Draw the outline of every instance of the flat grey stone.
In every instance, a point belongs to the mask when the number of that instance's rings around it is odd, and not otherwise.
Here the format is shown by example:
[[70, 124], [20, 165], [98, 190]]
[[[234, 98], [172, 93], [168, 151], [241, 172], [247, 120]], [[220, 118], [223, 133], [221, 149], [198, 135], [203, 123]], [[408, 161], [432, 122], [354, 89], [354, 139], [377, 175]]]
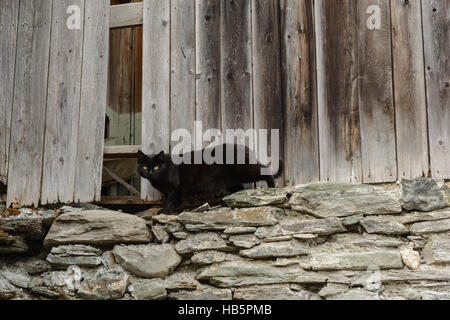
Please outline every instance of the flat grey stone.
[[396, 235], [402, 235], [409, 234], [410, 230], [402, 224], [398, 222], [386, 220], [382, 221], [378, 221], [370, 218], [368, 218], [361, 220], [361, 224], [368, 234], [373, 234]]
[[234, 208], [247, 208], [252, 207], [273, 206], [285, 203], [288, 200], [287, 197], [288, 192], [283, 189], [247, 189], [225, 197], [224, 196], [223, 200], [229, 207]]
[[243, 288], [239, 288], [235, 290], [233, 296], [235, 300], [303, 300], [322, 300], [318, 295], [308, 291], [302, 289], [297, 291], [292, 290], [288, 285], [268, 285], [266, 286], [255, 286]]
[[123, 297], [127, 288], [129, 279], [127, 274], [119, 269], [99, 269], [96, 274], [83, 280], [77, 292], [77, 296], [83, 299], [94, 300], [110, 300], [119, 299]]
[[186, 254], [191, 253], [196, 251], [217, 250], [222, 250], [229, 249], [229, 247], [226, 243], [224, 239], [223, 239], [216, 233], [199, 233], [201, 234], [196, 234], [189, 237], [188, 239], [178, 242], [175, 247], [176, 251], [181, 254]]
[[166, 280], [156, 279], [152, 279], [150, 280], [141, 280], [130, 285], [130, 291], [133, 297], [137, 300], [162, 300], [167, 297], [166, 284]]
[[92, 211], [70, 212], [60, 216], [56, 219], [44, 241], [45, 247], [52, 247], [67, 244], [109, 245], [120, 244], [130, 244], [149, 243], [152, 238], [144, 220], [138, 217], [120, 212], [102, 210]]
[[341, 293], [331, 296], [327, 297], [327, 300], [350, 300], [348, 301], [355, 300], [381, 300], [378, 293], [374, 292], [367, 291], [358, 287], [347, 292]]
[[313, 183], [306, 185], [296, 186], [295, 191], [289, 201], [292, 210], [310, 214], [320, 218], [337, 217], [345, 217], [359, 214], [370, 215], [395, 214], [403, 212], [399, 200], [399, 195], [397, 189], [388, 190], [382, 187], [366, 185], [357, 185], [333, 183]]
[[180, 222], [186, 225], [196, 225], [198, 230], [223, 230], [232, 227], [252, 227], [269, 226], [277, 224], [279, 219], [284, 216], [284, 212], [281, 208], [265, 207], [261, 207], [259, 208], [252, 208], [238, 209], [222, 208], [217, 210], [206, 212], [184, 212], [178, 216]]
[[304, 255], [308, 253], [308, 247], [302, 242], [295, 240], [286, 242], [268, 243], [264, 243], [257, 246], [253, 248], [240, 251], [240, 255], [244, 257], [255, 259], [263, 259], [279, 257], [292, 257], [297, 256]]
[[56, 299], [60, 297], [60, 294], [47, 288], [37, 286], [39, 287], [34, 287], [30, 290], [33, 295], [40, 296], [51, 299]]
[[254, 227], [231, 227], [226, 229], [222, 232], [225, 234], [233, 235], [248, 234], [254, 233], [256, 230], [256, 228]]
[[181, 263], [181, 258], [175, 250], [173, 245], [169, 244], [163, 244], [161, 245], [127, 245], [129, 246], [119, 245], [115, 246], [112, 252], [118, 264], [119, 264], [126, 270], [139, 277], [146, 278], [164, 278], [175, 270], [175, 268]]
[[17, 293], [18, 289], [12, 285], [9, 281], [0, 276], [0, 298], [4, 297], [5, 298], [10, 298]]
[[12, 284], [18, 287], [25, 289], [27, 289], [29, 286], [31, 279], [27, 274], [20, 272], [4, 270], [0, 272], [0, 277], [2, 277], [6, 279]]
[[421, 222], [413, 224], [410, 228], [411, 233], [415, 235], [422, 235], [434, 233], [442, 233], [450, 231], [450, 219], [445, 219], [447, 220], [433, 221]]
[[450, 264], [450, 241], [438, 240], [433, 240], [428, 243], [424, 248], [422, 253], [425, 261], [428, 264]]
[[409, 180], [403, 179], [401, 182], [401, 204], [404, 209], [410, 211], [415, 210], [427, 212], [443, 208], [449, 206], [448, 191], [444, 180], [440, 179], [418, 178], [420, 179]]
[[80, 267], [90, 268], [94, 268], [101, 265], [103, 261], [101, 257], [95, 256], [61, 256], [57, 255], [49, 254], [46, 259], [54, 268], [59, 269], [65, 269], [72, 265], [76, 265]]
[[103, 260], [101, 256], [102, 251], [96, 248], [90, 246], [84, 245], [62, 245], [64, 246], [54, 247], [48, 255], [46, 259], [52, 266], [58, 269], [65, 269], [72, 265], [76, 265], [80, 267], [93, 268], [98, 266], [102, 264]]
[[310, 263], [313, 270], [366, 270], [371, 267], [376, 267], [382, 269], [399, 269], [403, 268], [403, 263], [399, 252], [383, 251], [378, 252], [356, 253], [337, 253], [315, 254], [311, 255], [311, 259]]
[[211, 250], [209, 251], [196, 252], [191, 258], [191, 262], [195, 264], [203, 265], [207, 265], [221, 262], [226, 261], [226, 256], [228, 255], [224, 252], [223, 252]]
[[218, 289], [213, 287], [202, 285], [193, 291], [189, 291], [185, 290], [170, 292], [169, 294], [169, 298], [175, 300], [199, 300], [203, 301], [218, 300], [232, 300], [232, 293], [230, 289]]
[[306, 272], [298, 267], [293, 267], [281, 268], [272, 266], [271, 262], [261, 261], [232, 261], [211, 265], [201, 270], [196, 278], [201, 281], [208, 281], [212, 284], [219, 287], [238, 287], [255, 285], [296, 283], [301, 284], [321, 284], [325, 283], [329, 280], [329, 276], [311, 272]]
[[257, 245], [261, 242], [256, 236], [249, 234], [245, 234], [243, 235], [236, 235], [230, 236], [229, 241], [235, 246], [240, 248], [244, 248], [248, 249], [253, 247]]
[[256, 231], [255, 235], [260, 238], [265, 238], [283, 236], [301, 234], [306, 234], [329, 235], [347, 231], [338, 218], [319, 219], [307, 220], [295, 218], [282, 219], [279, 224], [271, 227], [261, 227]]
[[429, 212], [410, 213], [400, 217], [399, 222], [400, 222], [404, 224], [411, 224], [421, 222], [432, 221], [436, 221], [450, 219], [450, 209], [444, 209], [440, 210]]
[[152, 232], [155, 238], [158, 242], [159, 243], [164, 243], [162, 244], [169, 242], [170, 238], [169, 234], [165, 231], [163, 226], [159, 225], [156, 225], [152, 227]]
[[32, 258], [28, 260], [24, 263], [24, 268], [27, 273], [32, 276], [42, 274], [48, 271], [50, 271], [51, 267], [51, 266], [47, 261], [40, 259], [36, 258]]

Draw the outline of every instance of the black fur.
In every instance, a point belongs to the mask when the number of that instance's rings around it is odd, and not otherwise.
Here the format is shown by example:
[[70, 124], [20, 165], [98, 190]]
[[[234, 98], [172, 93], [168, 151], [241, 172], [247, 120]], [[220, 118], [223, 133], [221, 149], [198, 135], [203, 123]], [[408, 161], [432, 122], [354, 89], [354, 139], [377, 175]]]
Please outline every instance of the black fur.
[[[139, 152], [138, 159], [138, 173], [144, 178], [148, 179], [154, 188], [161, 192], [165, 198], [165, 204], [163, 209], [158, 213], [174, 213], [186, 197], [199, 195], [206, 196], [225, 192], [232, 193], [245, 189], [243, 184], [262, 181], [266, 181], [269, 187], [275, 187], [274, 179], [281, 175], [282, 167], [276, 176], [269, 175], [265, 176], [261, 175], [261, 169], [265, 167], [260, 164], [248, 164], [251, 154], [249, 149], [245, 147], [245, 164], [241, 165], [237, 164], [237, 157], [238, 145], [222, 145], [224, 158], [226, 160], [227, 148], [234, 148], [234, 164], [217, 164], [209, 165], [205, 163], [195, 165], [194, 162], [195, 153], [202, 152], [206, 150], [190, 152], [191, 164], [185, 164], [175, 165], [172, 161], [170, 154], [166, 154], [162, 152], [156, 155], [146, 155], [142, 152]], [[212, 151], [213, 157], [216, 153]]]

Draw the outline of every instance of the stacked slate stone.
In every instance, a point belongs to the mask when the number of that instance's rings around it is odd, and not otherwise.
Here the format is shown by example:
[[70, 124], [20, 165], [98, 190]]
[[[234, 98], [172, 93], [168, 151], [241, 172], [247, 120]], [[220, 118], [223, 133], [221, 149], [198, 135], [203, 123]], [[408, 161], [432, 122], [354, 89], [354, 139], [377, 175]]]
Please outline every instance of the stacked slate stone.
[[393, 185], [380, 186], [316, 183], [281, 189], [246, 190], [224, 198], [225, 206], [212, 208], [207, 205], [178, 216], [156, 215], [150, 211], [135, 216], [91, 206], [76, 208], [65, 207], [55, 211], [21, 210], [19, 215], [0, 219], [0, 298], [13, 299], [230, 299], [242, 300], [273, 299], [317, 300], [322, 299], [428, 299], [450, 299], [450, 188], [443, 180], [418, 179]]

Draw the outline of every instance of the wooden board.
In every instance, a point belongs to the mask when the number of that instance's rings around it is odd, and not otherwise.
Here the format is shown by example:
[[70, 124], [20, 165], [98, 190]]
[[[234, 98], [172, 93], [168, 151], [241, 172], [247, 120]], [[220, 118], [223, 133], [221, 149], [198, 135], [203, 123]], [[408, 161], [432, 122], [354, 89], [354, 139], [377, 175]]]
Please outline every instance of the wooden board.
[[[280, 35], [279, 14], [279, 2], [275, 0], [260, 1], [258, 0], [252, 0], [252, 50], [253, 72], [253, 81], [254, 127], [258, 132], [255, 141], [255, 149], [258, 153], [260, 161], [273, 167], [279, 165], [274, 163], [266, 163], [266, 157], [277, 157], [281, 160], [283, 160], [283, 113], [281, 85]], [[277, 145], [272, 146], [272, 139], [271, 130], [278, 130], [278, 139], [274, 136], [274, 140]], [[268, 134], [266, 139], [259, 136], [259, 130], [267, 130]], [[283, 173], [276, 183], [280, 186], [284, 186], [284, 176]], [[265, 183], [259, 183], [258, 186], [265, 186]], [[276, 154], [271, 154], [272, 148]], [[261, 147], [266, 144], [266, 148]], [[259, 155], [260, 150], [263, 155]]]
[[7, 178], [10, 132], [13, 97], [14, 76], [16, 53], [17, 33], [19, 14], [19, 1], [15, 0], [2, 0], [0, 3], [0, 33], [2, 36], [0, 39], [0, 73], [2, 76], [2, 80], [0, 83], [0, 181], [6, 182]]
[[447, 0], [427, 0], [422, 2], [424, 36], [426, 85], [427, 91], [429, 140], [430, 144], [430, 152], [431, 172], [433, 177], [440, 178], [450, 179], [450, 68], [450, 61], [449, 57], [450, 51], [449, 43], [450, 35], [449, 29], [450, 23], [450, 2]]
[[[253, 103], [252, 72], [251, 17], [251, 0], [232, 0], [228, 1], [221, 1], [221, 76], [221, 100], [222, 126], [223, 130], [230, 129], [240, 129], [245, 130], [253, 128]], [[253, 144], [249, 145], [246, 141], [245, 143], [253, 149]], [[240, 140], [239, 143], [243, 144], [244, 141]]]
[[137, 2], [135, 3], [124, 4], [118, 5], [112, 5], [110, 11], [111, 9], [110, 28], [126, 27], [138, 25], [142, 25], [143, 21], [143, 2]]
[[197, 0], [196, 3], [196, 120], [202, 121], [203, 131], [211, 129], [221, 129], [220, 82], [221, 84], [220, 73], [220, 58], [221, 54], [219, 41], [220, 37], [220, 3], [215, 0]]
[[75, 202], [90, 202], [100, 200], [104, 142], [105, 121], [107, 90], [108, 52], [109, 38], [109, 26], [110, 4], [109, 0], [85, 1], [85, 26], [82, 73], [82, 84], [80, 114], [80, 125], [77, 158], [77, 165], [75, 185]]
[[24, 206], [38, 206], [41, 193], [41, 181], [47, 96], [47, 87], [52, 6], [52, 0], [31, 0], [20, 2], [20, 10], [17, 47], [12, 121], [13, 125], [11, 129], [11, 145], [9, 159], [7, 207], [14, 203], [19, 203]]
[[[195, 0], [171, 0], [171, 79], [170, 86], [171, 90], [170, 115], [171, 120], [170, 125], [171, 134], [178, 129], [186, 129], [191, 134], [186, 138], [194, 139], [195, 119], [195, 77], [196, 51], [195, 47], [196, 43], [195, 38]], [[171, 141], [171, 149], [179, 143], [179, 141]], [[192, 144], [195, 140], [190, 140]]]
[[[105, 145], [127, 145], [132, 144], [132, 135], [133, 125], [132, 121], [133, 105], [133, 30], [130, 28], [115, 29], [110, 31], [109, 51], [108, 98], [107, 110], [108, 124], [108, 132], [105, 138]], [[115, 1], [112, 3], [119, 3], [119, 1]]]
[[[162, 151], [169, 152], [169, 147], [170, 135], [169, 131], [170, 125], [170, 1], [148, 0], [144, 0], [144, 7], [143, 53], [143, 70], [142, 123], [143, 151], [148, 154], [151, 154]], [[151, 185], [147, 180], [142, 179], [142, 186], [141, 193], [144, 200], [158, 200], [162, 197]]]
[[362, 179], [361, 146], [358, 100], [357, 30], [357, 16], [358, 2], [350, 0], [317, 0], [315, 4], [315, 17], [317, 39], [318, 93], [320, 144], [320, 177], [322, 181], [327, 181], [353, 183], [360, 183]]
[[[393, 182], [397, 180], [396, 146], [395, 141], [395, 114], [393, 100], [391, 31], [389, 0], [358, 0], [359, 12], [358, 38], [359, 102], [361, 125], [361, 143], [363, 182], [368, 183]], [[380, 8], [381, 29], [369, 29], [367, 23], [370, 16], [375, 13], [368, 14], [368, 8], [374, 4]]]
[[47, 109], [42, 184], [41, 204], [51, 203], [72, 203], [74, 200], [79, 118], [81, 83], [81, 74], [83, 50], [83, 24], [79, 30], [71, 30], [66, 27], [67, 8], [72, 5], [77, 5], [84, 12], [84, 0], [62, 0], [53, 2], [52, 26], [48, 88]]
[[391, 4], [394, 69], [394, 83], [396, 118], [397, 142], [398, 172], [399, 179], [405, 178], [409, 179], [428, 175], [429, 167], [425, 83], [424, 74], [424, 67], [421, 14], [421, 7], [420, 0], [411, 0], [407, 3], [403, 0], [392, 0]]
[[282, 65], [283, 84], [284, 120], [285, 179], [287, 185], [295, 185], [319, 180], [319, 139], [317, 111], [315, 41], [313, 0], [281, 0]]

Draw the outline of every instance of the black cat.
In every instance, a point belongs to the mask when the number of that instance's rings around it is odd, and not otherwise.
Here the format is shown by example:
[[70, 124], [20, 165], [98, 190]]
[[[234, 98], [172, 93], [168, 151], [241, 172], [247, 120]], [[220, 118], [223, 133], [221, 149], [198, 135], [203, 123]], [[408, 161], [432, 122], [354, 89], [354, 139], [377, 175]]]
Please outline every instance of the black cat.
[[[165, 199], [164, 208], [158, 213], [172, 213], [180, 206], [185, 198], [189, 196], [202, 195], [202, 196], [213, 195], [224, 192], [233, 193], [245, 189], [243, 184], [266, 181], [269, 187], [275, 187], [274, 178], [278, 178], [281, 174], [282, 170], [282, 164], [280, 160], [280, 169], [276, 175], [261, 175], [261, 169], [266, 167], [256, 161], [257, 164], [250, 164], [250, 159], [255, 155], [246, 147], [229, 144], [224, 144], [219, 147], [198, 151], [194, 151], [183, 156], [190, 157], [192, 164], [184, 164], [177, 165], [173, 163], [170, 154], [166, 154], [162, 152], [156, 155], [147, 156], [143, 152], [139, 151], [138, 158], [138, 172], [142, 177], [147, 179], [151, 182], [152, 186], [163, 194]], [[201, 156], [206, 151], [214, 157], [217, 148], [221, 148], [223, 155], [223, 162], [227, 163], [227, 152], [231, 156], [230, 152], [234, 149], [234, 164], [215, 164], [209, 165], [203, 160], [201, 164], [194, 164], [194, 159], [203, 159]], [[238, 164], [238, 151], [245, 150], [245, 164]]]

